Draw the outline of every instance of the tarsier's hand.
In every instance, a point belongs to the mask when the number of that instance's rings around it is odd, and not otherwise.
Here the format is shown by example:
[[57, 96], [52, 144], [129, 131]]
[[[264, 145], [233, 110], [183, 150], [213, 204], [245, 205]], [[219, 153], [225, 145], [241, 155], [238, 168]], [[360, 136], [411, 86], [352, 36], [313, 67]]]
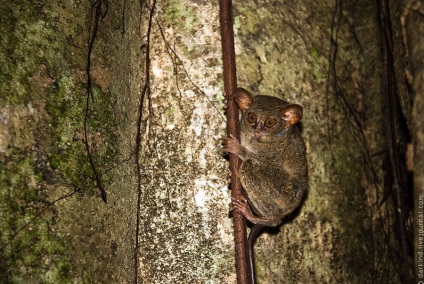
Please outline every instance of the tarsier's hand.
[[243, 149], [238, 140], [238, 139], [231, 135], [228, 137], [224, 138], [224, 140], [223, 144], [224, 148], [223, 148], [226, 153], [230, 153], [238, 156], [242, 156], [243, 154]]

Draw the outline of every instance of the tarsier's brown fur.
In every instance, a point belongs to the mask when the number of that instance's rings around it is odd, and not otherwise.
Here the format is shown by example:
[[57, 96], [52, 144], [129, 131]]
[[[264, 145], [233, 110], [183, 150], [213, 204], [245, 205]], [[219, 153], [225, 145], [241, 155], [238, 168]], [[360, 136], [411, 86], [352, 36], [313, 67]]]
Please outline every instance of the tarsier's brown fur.
[[[240, 128], [240, 142], [234, 137], [228, 137], [224, 143], [224, 151], [237, 155], [242, 161], [238, 174], [242, 185], [247, 195], [247, 200], [233, 200], [231, 209], [238, 208], [245, 217], [253, 223], [268, 226], [278, 226], [284, 217], [298, 207], [307, 189], [308, 179], [308, 173], [305, 144], [296, 125], [303, 115], [302, 107], [296, 104], [290, 104], [280, 99], [269, 96], [252, 96], [246, 89], [238, 88], [234, 94], [234, 98], [241, 111]], [[255, 214], [249, 209], [248, 202]]]

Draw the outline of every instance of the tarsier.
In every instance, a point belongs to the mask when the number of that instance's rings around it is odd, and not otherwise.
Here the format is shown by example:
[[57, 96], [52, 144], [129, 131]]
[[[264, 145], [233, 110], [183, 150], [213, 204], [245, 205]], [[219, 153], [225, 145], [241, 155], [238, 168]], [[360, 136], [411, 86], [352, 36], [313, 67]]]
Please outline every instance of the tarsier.
[[249, 236], [249, 254], [251, 280], [254, 284], [253, 261], [253, 244], [256, 234], [265, 226], [275, 227], [281, 224], [285, 216], [289, 214], [299, 206], [307, 189], [308, 181], [308, 173], [305, 144], [296, 125], [301, 119], [303, 115], [303, 108], [296, 104], [290, 104], [278, 98], [269, 96], [253, 96], [243, 88], [237, 88], [234, 94], [234, 100], [241, 111], [240, 126], [240, 141], [232, 136], [225, 139], [224, 144], [224, 151], [238, 156], [242, 161], [238, 174], [242, 186], [247, 196], [232, 200], [230, 210], [238, 209], [254, 225]]

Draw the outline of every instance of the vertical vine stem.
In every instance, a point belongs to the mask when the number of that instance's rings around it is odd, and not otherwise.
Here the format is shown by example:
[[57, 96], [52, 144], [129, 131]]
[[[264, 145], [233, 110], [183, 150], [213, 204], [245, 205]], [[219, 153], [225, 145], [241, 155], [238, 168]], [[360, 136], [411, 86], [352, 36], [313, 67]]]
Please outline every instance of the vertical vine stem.
[[[236, 77], [236, 70], [234, 44], [233, 22], [232, 15], [232, 0], [219, 0], [220, 12], [220, 18], [221, 36], [223, 63], [224, 86], [227, 102], [227, 107], [226, 111], [227, 119], [227, 134], [239, 138], [238, 113], [238, 109], [233, 99], [234, 92], [237, 86]], [[233, 217], [235, 244], [235, 249], [237, 280], [237, 284], [245, 284], [249, 283], [247, 278], [246, 239], [246, 221], [244, 217], [238, 210], [234, 210]], [[242, 193], [240, 181], [237, 174], [240, 162], [237, 156], [230, 154], [230, 163], [232, 198], [238, 199]]]
[[389, 1], [385, 0], [378, 0], [377, 4], [379, 15], [379, 23], [380, 27], [383, 62], [383, 69], [384, 91], [386, 98], [386, 132], [389, 151], [389, 156], [393, 178], [393, 192], [396, 209], [398, 231], [400, 235], [400, 244], [403, 260], [404, 270], [401, 277], [403, 283], [412, 283], [408, 270], [409, 264], [408, 248], [407, 233], [406, 228], [404, 199], [405, 191], [407, 186], [403, 181], [407, 180], [402, 175], [400, 156], [397, 145], [398, 137], [396, 130], [394, 109], [395, 109], [396, 85], [394, 74], [394, 65], [393, 50], [391, 46], [393, 41], [391, 29], [391, 24], [389, 6]]

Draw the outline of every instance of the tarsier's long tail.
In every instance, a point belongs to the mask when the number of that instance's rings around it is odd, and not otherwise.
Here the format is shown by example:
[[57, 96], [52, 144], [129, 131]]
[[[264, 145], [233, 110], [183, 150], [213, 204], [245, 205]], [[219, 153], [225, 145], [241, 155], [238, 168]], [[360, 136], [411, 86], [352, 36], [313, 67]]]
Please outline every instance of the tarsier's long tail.
[[255, 280], [254, 259], [254, 243], [257, 237], [262, 231], [266, 226], [261, 224], [255, 224], [252, 228], [249, 234], [248, 241], [247, 245], [248, 245], [247, 255], [248, 259], [248, 268], [249, 266], [248, 276], [251, 280], [250, 284], [255, 284]]

